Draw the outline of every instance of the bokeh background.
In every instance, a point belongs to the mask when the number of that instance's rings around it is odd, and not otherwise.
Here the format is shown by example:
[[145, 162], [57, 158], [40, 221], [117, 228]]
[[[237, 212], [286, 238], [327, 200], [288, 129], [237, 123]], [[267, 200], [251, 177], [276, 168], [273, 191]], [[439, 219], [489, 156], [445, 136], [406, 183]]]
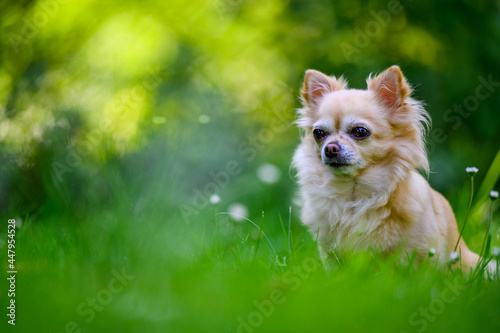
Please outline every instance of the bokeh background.
[[[238, 319], [253, 309], [252, 301], [274, 288], [294, 260], [301, 265], [304, 255], [316, 258], [314, 241], [300, 225], [294, 173], [288, 166], [300, 135], [293, 123], [300, 102], [298, 95], [305, 70], [311, 68], [333, 75], [345, 75], [353, 88], [365, 89], [367, 77], [397, 63], [414, 88], [414, 98], [424, 101], [433, 123], [427, 139], [431, 166], [430, 183], [450, 200], [461, 225], [466, 211], [471, 186], [464, 168], [474, 166], [480, 170], [475, 178], [476, 196], [473, 215], [464, 237], [475, 251], [480, 251], [489, 209], [488, 192], [496, 187], [500, 167], [492, 168], [487, 182], [482, 182], [500, 148], [500, 1], [361, 1], [355, 0], [321, 1], [292, 0], [94, 1], [45, 0], [41, 1], [3, 1], [0, 7], [0, 200], [2, 267], [6, 266], [7, 219], [17, 219], [18, 331], [47, 331], [119, 332], [152, 331], [234, 331], [240, 328]], [[367, 327], [383, 330], [391, 316], [380, 318], [373, 312], [382, 303], [399, 315], [395, 330], [417, 330], [407, 319], [412, 312], [436, 298], [437, 279], [425, 280], [416, 291], [403, 278], [370, 280], [359, 270], [355, 278], [347, 273], [333, 281], [315, 270], [319, 283], [307, 283], [296, 297], [281, 308], [281, 315], [266, 317], [266, 322], [241, 331], [299, 329], [311, 321], [327, 329], [328, 308], [340, 315], [333, 327], [363, 331]], [[480, 309], [472, 312], [458, 304], [441, 317], [443, 322], [428, 321], [431, 328], [474, 328], [457, 323], [467, 317], [470, 325], [490, 323], [500, 313], [498, 285], [489, 285]], [[136, 278], [91, 318], [78, 313], [79, 305], [96, 296], [122, 269]], [[366, 291], [370, 301], [361, 315], [353, 309]], [[493, 218], [492, 244], [498, 244], [498, 218]], [[308, 304], [304, 322], [291, 324], [304, 311], [299, 304]], [[382, 289], [360, 291], [358, 283]], [[321, 285], [331, 292], [320, 294], [313, 286]], [[7, 305], [7, 297], [2, 288], [1, 303]]]

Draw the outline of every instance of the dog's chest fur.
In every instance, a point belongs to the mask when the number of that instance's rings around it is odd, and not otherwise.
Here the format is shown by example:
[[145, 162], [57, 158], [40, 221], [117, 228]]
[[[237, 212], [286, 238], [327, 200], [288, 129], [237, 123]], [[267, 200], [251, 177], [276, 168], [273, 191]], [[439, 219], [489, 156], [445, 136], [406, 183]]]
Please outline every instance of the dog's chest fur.
[[[321, 191], [321, 193], [330, 193], [330, 195], [316, 195], [305, 198], [305, 203], [303, 213], [303, 221], [313, 230], [320, 229], [320, 233], [325, 233], [324, 237], [329, 238], [335, 243], [343, 247], [351, 247], [357, 249], [365, 249], [371, 246], [376, 247], [386, 247], [390, 238], [384, 235], [385, 229], [383, 223], [392, 212], [387, 206], [388, 194], [375, 192], [368, 196], [364, 194], [357, 193], [358, 184], [342, 184], [347, 187], [350, 187], [349, 191], [344, 192], [345, 188], [340, 189], [334, 184], [324, 184], [328, 188]], [[311, 212], [317, 212], [312, 215]], [[308, 216], [314, 216], [312, 219]]]
[[[310, 154], [310, 150], [298, 148], [295, 158], [304, 205], [302, 209], [302, 220], [313, 235], [317, 235], [321, 241], [327, 242], [329, 246], [337, 246], [362, 250], [372, 247], [382, 250], [392, 249], [401, 240], [402, 232], [400, 226], [392, 224], [390, 217], [394, 212], [389, 203], [391, 188], [384, 188], [374, 185], [379, 183], [378, 179], [373, 179], [369, 176], [356, 179], [344, 179], [333, 176], [331, 172], [320, 163], [315, 156]], [[390, 177], [390, 175], [377, 174], [377, 177]], [[314, 168], [316, 172], [310, 172], [310, 168]]]

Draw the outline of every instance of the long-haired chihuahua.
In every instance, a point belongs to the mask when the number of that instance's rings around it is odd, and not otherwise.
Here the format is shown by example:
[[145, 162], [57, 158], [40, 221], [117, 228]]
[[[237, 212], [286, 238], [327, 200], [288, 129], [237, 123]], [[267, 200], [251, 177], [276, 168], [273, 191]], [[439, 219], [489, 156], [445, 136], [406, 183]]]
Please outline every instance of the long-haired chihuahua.
[[462, 238], [455, 249], [459, 234], [456, 221], [450, 205], [443, 196], [431, 188], [419, 171], [428, 172], [429, 168], [424, 142], [424, 134], [429, 118], [421, 103], [411, 97], [411, 88], [398, 66], [392, 66], [379, 75], [367, 78], [367, 90], [348, 89], [346, 81], [341, 77], [328, 76], [314, 70], [307, 70], [301, 92], [303, 107], [298, 110], [297, 124], [304, 132], [301, 142], [294, 155], [292, 165], [297, 171], [298, 181], [303, 199], [302, 221], [317, 238], [322, 259], [327, 262], [334, 251], [341, 250], [361, 251], [369, 249], [389, 254], [401, 249], [403, 254], [416, 252], [415, 263], [427, 258], [430, 248], [436, 249], [436, 259], [442, 263], [448, 262], [450, 254], [455, 251], [460, 255], [460, 263], [465, 272], [477, 265], [480, 256], [470, 251]]

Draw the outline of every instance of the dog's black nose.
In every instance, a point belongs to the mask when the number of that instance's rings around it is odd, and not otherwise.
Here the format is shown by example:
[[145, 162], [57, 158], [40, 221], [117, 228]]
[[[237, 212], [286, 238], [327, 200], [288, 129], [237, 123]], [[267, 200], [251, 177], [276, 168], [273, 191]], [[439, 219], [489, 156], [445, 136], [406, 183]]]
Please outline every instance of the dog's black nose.
[[331, 158], [335, 157], [340, 151], [340, 147], [339, 145], [334, 143], [330, 143], [325, 146], [324, 150], [326, 157]]

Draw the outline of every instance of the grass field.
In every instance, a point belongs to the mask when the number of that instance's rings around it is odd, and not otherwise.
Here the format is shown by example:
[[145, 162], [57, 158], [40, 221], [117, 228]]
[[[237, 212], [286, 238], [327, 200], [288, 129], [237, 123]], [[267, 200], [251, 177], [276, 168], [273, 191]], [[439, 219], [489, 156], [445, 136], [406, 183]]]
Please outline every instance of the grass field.
[[[16, 264], [18, 270], [16, 288], [16, 326], [8, 331], [31, 332], [325, 332], [468, 332], [472, 331], [495, 332], [500, 328], [500, 281], [485, 281], [480, 274], [467, 277], [447, 269], [437, 269], [428, 263], [417, 269], [381, 259], [371, 252], [345, 258], [330, 272], [325, 272], [319, 259], [314, 238], [300, 224], [292, 190], [294, 180], [286, 176], [286, 167], [281, 168], [281, 177], [274, 184], [262, 183], [255, 172], [241, 172], [224, 183], [223, 173], [219, 172], [212, 178], [206, 177], [207, 184], [218, 178], [223, 188], [219, 188], [220, 203], [204, 203], [200, 194], [198, 211], [193, 204], [198, 191], [184, 187], [192, 171], [171, 161], [182, 157], [172, 150], [155, 165], [143, 162], [148, 154], [158, 154], [162, 149], [155, 147], [134, 157], [133, 169], [118, 165], [100, 171], [102, 177], [100, 185], [108, 189], [107, 203], [93, 206], [88, 202], [81, 202], [82, 209], [70, 211], [56, 204], [62, 201], [52, 192], [54, 207], [50, 204], [37, 216], [14, 217], [23, 223], [16, 232]], [[480, 250], [485, 226], [475, 221], [482, 213], [473, 213], [465, 237], [475, 252]], [[226, 208], [236, 201], [247, 207], [249, 220], [234, 221]], [[464, 171], [464, 187], [458, 196], [461, 205], [466, 207], [469, 194], [467, 179]], [[498, 218], [494, 217], [493, 245], [498, 245]], [[6, 262], [6, 243], [2, 243], [2, 263]], [[463, 222], [465, 211], [459, 210], [458, 221]], [[133, 177], [134, 171], [148, 170]], [[77, 199], [69, 207], [79, 207]], [[252, 191], [246, 191], [248, 184], [252, 184]]]

